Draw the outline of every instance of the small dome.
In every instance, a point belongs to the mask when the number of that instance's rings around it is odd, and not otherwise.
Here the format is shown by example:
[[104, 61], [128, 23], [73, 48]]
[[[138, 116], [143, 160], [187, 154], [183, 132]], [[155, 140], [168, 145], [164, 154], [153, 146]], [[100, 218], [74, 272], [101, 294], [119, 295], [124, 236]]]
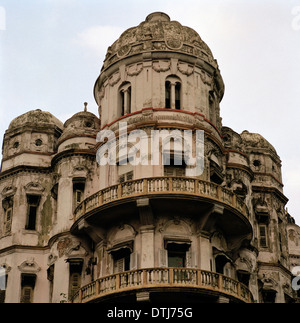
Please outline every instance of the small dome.
[[51, 113], [43, 111], [39, 109], [35, 110], [33, 110], [26, 113], [14, 119], [10, 124], [8, 130], [9, 131], [25, 126], [29, 126], [34, 128], [39, 127], [46, 127], [50, 125], [53, 125], [57, 127], [62, 130], [63, 128], [63, 123], [51, 114]]
[[100, 128], [100, 121], [98, 117], [92, 113], [87, 111], [86, 110], [75, 114], [65, 122], [64, 126], [64, 130], [62, 135], [60, 138], [60, 142], [64, 141], [66, 138], [87, 135], [96, 135]]
[[277, 153], [275, 149], [262, 135], [255, 133], [251, 133], [248, 131], [244, 131], [241, 135], [242, 138], [245, 144], [252, 147], [259, 148], [269, 149], [275, 153], [276, 155]]
[[155, 12], [147, 16], [146, 20], [136, 27], [131, 28], [125, 31], [115, 43], [110, 47], [108, 49], [103, 68], [106, 68], [120, 59], [138, 54], [140, 53], [152, 51], [172, 51], [179, 52], [198, 57], [209, 62], [211, 64], [215, 65], [212, 52], [196, 31], [188, 27], [182, 26], [178, 21], [171, 21], [170, 17], [166, 14], [161, 12]]

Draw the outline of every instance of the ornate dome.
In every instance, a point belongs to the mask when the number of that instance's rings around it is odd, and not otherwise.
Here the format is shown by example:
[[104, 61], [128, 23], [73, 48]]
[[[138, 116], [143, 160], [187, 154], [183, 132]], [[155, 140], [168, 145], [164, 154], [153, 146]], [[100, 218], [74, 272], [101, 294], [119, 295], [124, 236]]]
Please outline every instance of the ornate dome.
[[261, 148], [268, 149], [277, 154], [276, 150], [275, 149], [262, 135], [255, 133], [251, 133], [248, 131], [244, 131], [241, 135], [242, 138], [245, 144], [248, 146], [256, 148]]
[[57, 127], [62, 130], [63, 128], [63, 123], [51, 114], [51, 113], [43, 111], [39, 109], [35, 110], [33, 110], [26, 113], [20, 116], [19, 116], [12, 121], [9, 126], [8, 131], [12, 131], [13, 130], [24, 126], [28, 126], [36, 128], [37, 127], [48, 127], [49, 125], [53, 125]]
[[161, 12], [156, 12], [147, 16], [146, 20], [136, 27], [126, 30], [114, 44], [108, 48], [107, 54], [104, 63], [103, 69], [105, 69], [120, 59], [142, 53], [158, 51], [172, 51], [179, 52], [203, 59], [213, 65], [217, 65], [209, 48], [196, 31], [188, 27], [182, 26], [178, 21], [171, 21], [170, 17], [166, 14]]
[[80, 136], [85, 135], [95, 135], [99, 131], [100, 125], [100, 121], [98, 117], [92, 113], [88, 112], [86, 108], [87, 104], [85, 104], [85, 110], [77, 113], [75, 114], [65, 122], [64, 126], [64, 130], [62, 135], [60, 139], [60, 143], [68, 137]]

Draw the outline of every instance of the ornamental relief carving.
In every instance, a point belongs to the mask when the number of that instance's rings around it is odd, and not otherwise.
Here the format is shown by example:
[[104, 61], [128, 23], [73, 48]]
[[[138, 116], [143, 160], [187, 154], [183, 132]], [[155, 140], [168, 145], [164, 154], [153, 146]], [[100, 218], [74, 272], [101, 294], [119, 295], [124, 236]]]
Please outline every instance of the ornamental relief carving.
[[167, 72], [169, 69], [170, 71], [171, 63], [170, 61], [154, 61], [152, 66], [155, 71], [159, 73], [162, 72]]
[[22, 273], [36, 273], [40, 271], [41, 269], [35, 261], [35, 259], [33, 258], [29, 258], [21, 264], [18, 268]]
[[187, 76], [189, 76], [193, 74], [194, 72], [194, 66], [191, 65], [183, 62], [178, 62], [178, 70], [183, 74]]
[[13, 186], [8, 186], [4, 188], [1, 193], [4, 198], [6, 197], [15, 195], [15, 194], [17, 190], [17, 188]]
[[117, 72], [110, 77], [108, 81], [109, 85], [112, 87], [118, 83], [121, 79], [121, 76], [119, 71]]
[[140, 74], [143, 69], [143, 65], [141, 62], [140, 64], [136, 64], [132, 65], [126, 67], [126, 71], [128, 76], [138, 76]]

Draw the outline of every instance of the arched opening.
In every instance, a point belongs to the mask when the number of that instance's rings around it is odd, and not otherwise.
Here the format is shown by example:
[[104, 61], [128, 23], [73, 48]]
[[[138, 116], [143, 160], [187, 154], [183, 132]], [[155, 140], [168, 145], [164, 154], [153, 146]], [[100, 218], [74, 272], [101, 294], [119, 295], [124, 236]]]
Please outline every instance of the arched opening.
[[179, 110], [181, 109], [181, 83], [179, 82], [177, 82], [175, 86], [175, 108]]
[[181, 84], [181, 80], [176, 76], [170, 76], [166, 79], [165, 86], [165, 108], [170, 109], [181, 109], [182, 103]]
[[119, 89], [119, 114], [120, 116], [124, 116], [131, 113], [131, 84], [127, 82], [127, 83], [122, 84], [122, 85]]
[[171, 83], [168, 81], [166, 81], [165, 86], [165, 108], [170, 109], [171, 107]]

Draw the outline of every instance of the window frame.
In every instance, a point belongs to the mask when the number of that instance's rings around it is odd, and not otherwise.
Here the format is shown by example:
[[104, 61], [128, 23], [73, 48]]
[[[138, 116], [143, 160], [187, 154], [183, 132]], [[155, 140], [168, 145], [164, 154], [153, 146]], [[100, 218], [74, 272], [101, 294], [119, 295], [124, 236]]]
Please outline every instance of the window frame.
[[27, 216], [26, 220], [25, 229], [27, 231], [36, 231], [37, 227], [38, 215], [38, 211], [40, 203], [41, 197], [40, 195], [31, 194], [27, 194]]
[[[259, 246], [260, 248], [267, 249], [269, 246], [268, 229], [268, 226], [265, 224], [259, 224], [258, 228], [259, 230]], [[262, 228], [264, 231], [264, 235], [262, 235]], [[264, 241], [264, 243], [261, 242]]]

